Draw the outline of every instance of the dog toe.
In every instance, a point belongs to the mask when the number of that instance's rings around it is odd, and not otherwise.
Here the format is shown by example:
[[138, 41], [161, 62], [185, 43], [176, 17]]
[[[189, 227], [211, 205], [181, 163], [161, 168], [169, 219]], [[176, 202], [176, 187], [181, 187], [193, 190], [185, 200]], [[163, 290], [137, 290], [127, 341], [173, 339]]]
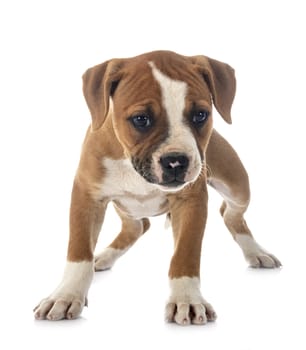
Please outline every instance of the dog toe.
[[172, 303], [174, 302], [166, 304], [166, 318], [165, 316], [167, 322], [174, 322], [179, 325], [183, 325], [183, 326], [192, 324], [197, 325], [204, 325], [208, 322], [215, 321], [217, 317], [215, 312], [212, 306], [208, 302], [202, 303], [204, 302], [190, 304], [188, 303]]
[[254, 256], [248, 257], [249, 263], [250, 263], [250, 267], [255, 268], [278, 268], [282, 266], [281, 262], [277, 259], [274, 255], [266, 253], [262, 253], [264, 254], [259, 254]]

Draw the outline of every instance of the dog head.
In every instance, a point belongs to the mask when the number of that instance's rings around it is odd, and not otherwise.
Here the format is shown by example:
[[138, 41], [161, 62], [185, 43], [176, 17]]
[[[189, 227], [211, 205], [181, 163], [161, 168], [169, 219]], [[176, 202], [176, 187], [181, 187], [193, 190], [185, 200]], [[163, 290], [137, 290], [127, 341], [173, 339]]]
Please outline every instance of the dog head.
[[205, 162], [205, 152], [212, 130], [212, 103], [226, 122], [231, 123], [230, 112], [235, 93], [235, 81], [234, 70], [226, 64], [203, 56], [186, 57], [167, 51], [157, 51], [127, 59], [114, 59], [89, 69], [83, 76], [83, 92], [92, 116], [92, 132], [98, 131], [103, 125], [106, 118], [111, 118], [114, 131], [124, 150], [125, 155], [129, 158], [135, 169], [144, 179], [165, 191], [177, 191], [198, 178]]

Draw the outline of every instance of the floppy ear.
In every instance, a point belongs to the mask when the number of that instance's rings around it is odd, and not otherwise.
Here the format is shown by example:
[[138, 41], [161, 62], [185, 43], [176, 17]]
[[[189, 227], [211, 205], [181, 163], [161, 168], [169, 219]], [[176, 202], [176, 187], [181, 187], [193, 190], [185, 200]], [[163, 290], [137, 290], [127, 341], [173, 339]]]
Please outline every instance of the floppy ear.
[[110, 96], [114, 93], [115, 89], [119, 82], [120, 78], [118, 73], [120, 65], [117, 60], [111, 60], [95, 66], [87, 70], [83, 75], [83, 93], [92, 117], [92, 131], [99, 129], [103, 124], [108, 113], [109, 109], [109, 100]]
[[199, 67], [202, 74], [210, 89], [213, 100], [214, 105], [220, 114], [226, 122], [230, 124], [232, 123], [231, 116], [231, 109], [234, 98], [235, 97], [236, 85], [235, 73], [233, 68], [226, 64], [210, 58], [205, 56], [195, 56], [192, 57], [194, 61]]

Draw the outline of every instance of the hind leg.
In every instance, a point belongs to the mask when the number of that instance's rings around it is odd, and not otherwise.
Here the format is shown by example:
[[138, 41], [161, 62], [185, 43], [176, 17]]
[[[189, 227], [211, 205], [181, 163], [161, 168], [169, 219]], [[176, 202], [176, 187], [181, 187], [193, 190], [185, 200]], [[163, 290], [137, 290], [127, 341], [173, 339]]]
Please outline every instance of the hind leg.
[[[220, 211], [223, 218], [225, 224], [231, 233], [233, 237], [238, 244], [242, 250], [245, 257], [251, 267], [258, 268], [258, 267], [271, 268], [280, 267], [281, 265], [280, 261], [273, 255], [266, 250], [257, 243], [251, 233], [243, 216], [247, 208], [247, 204], [239, 203], [239, 199], [231, 197], [231, 199], [225, 199], [221, 207]], [[216, 189], [223, 195], [225, 194], [216, 185]]]
[[248, 176], [237, 154], [227, 141], [220, 136], [216, 131], [214, 131], [207, 151], [207, 159], [209, 180], [209, 184], [219, 192], [224, 199], [220, 211], [226, 226], [242, 250], [245, 257], [251, 267], [256, 267], [273, 268], [282, 266], [280, 261], [273, 255], [260, 246], [254, 238], [244, 218], [244, 213], [246, 212], [250, 199], [250, 193]]
[[114, 241], [98, 255], [95, 258], [95, 270], [98, 271], [109, 269], [113, 266], [117, 259], [123, 255], [137, 240], [137, 239], [149, 229], [150, 223], [148, 219], [146, 218], [138, 220], [133, 219], [124, 214], [124, 213], [116, 207], [116, 210], [120, 217], [122, 221], [122, 226], [121, 231]]

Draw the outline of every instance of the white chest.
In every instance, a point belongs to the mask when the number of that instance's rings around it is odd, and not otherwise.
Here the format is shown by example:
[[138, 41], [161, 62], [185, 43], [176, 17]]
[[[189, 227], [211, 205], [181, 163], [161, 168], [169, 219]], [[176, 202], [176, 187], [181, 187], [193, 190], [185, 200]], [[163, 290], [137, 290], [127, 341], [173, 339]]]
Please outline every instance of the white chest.
[[105, 176], [101, 185], [101, 196], [107, 198], [115, 203], [119, 208], [135, 218], [139, 219], [140, 218], [158, 215], [164, 213], [167, 209], [167, 202], [166, 195], [160, 190], [153, 185], [149, 183], [138, 174], [131, 165], [130, 161], [126, 159], [114, 160], [105, 157], [103, 164], [106, 170]]

